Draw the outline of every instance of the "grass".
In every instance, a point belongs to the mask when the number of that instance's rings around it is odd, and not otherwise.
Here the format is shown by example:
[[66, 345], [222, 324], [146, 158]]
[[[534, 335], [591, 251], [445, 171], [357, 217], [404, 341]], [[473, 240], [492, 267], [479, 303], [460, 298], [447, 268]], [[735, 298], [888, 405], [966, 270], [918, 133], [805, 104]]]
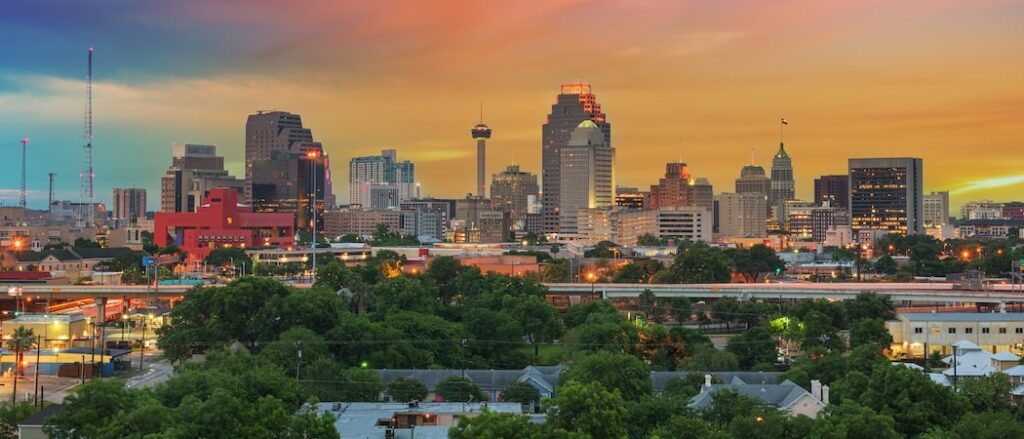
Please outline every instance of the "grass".
[[[564, 359], [566, 354], [566, 350], [564, 346], [556, 344], [540, 344], [538, 351], [540, 359], [539, 365], [557, 365], [561, 359]], [[533, 359], [534, 355], [534, 346], [530, 345], [527, 345], [519, 349], [523, 352], [530, 358]]]

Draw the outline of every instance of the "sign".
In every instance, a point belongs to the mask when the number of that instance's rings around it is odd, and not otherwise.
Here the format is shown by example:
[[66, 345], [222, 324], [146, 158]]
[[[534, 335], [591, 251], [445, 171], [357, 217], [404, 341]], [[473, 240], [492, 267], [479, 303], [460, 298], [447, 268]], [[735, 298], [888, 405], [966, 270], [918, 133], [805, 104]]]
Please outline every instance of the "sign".
[[150, 256], [145, 256], [142, 258], [142, 262], [143, 266], [147, 266], [147, 267], [155, 265], [155, 258]]

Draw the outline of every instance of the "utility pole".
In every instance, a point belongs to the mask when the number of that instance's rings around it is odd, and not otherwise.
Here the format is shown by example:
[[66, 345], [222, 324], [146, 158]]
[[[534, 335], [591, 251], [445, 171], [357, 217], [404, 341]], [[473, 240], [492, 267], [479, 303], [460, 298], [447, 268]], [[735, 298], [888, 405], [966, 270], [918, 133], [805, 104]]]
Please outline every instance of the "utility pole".
[[42, 335], [37, 335], [37, 354], [35, 371], [34, 382], [35, 380], [34, 399], [34, 404], [41, 404], [39, 390], [40, 390], [39, 383], [39, 372], [41, 349], [42, 339]]
[[297, 357], [296, 366], [295, 379], [298, 384], [300, 377], [300, 370], [302, 354], [301, 345], [301, 341], [296, 341], [294, 345], [297, 351]]

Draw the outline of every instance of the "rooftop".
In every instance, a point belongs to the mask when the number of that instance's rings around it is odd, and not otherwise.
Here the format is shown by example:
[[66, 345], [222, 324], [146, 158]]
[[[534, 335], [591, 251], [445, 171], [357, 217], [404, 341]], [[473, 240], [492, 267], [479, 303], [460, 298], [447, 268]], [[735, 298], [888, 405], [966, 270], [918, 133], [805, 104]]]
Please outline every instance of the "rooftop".
[[[345, 439], [384, 439], [386, 427], [377, 425], [379, 420], [389, 420], [397, 413], [429, 413], [433, 415], [453, 415], [457, 417], [465, 415], [479, 414], [484, 409], [484, 403], [419, 403], [419, 407], [411, 408], [406, 403], [387, 403], [351, 402], [331, 403], [317, 403], [317, 412], [322, 413], [329, 413], [336, 417], [335, 428]], [[415, 428], [415, 437], [419, 439], [443, 439], [448, 437], [448, 431], [451, 425], [422, 425]], [[487, 403], [486, 409], [492, 412], [522, 414], [522, 406], [517, 403]], [[403, 434], [396, 437], [409, 437]]]
[[1024, 322], [1024, 313], [983, 313], [958, 312], [954, 313], [908, 313], [902, 314], [908, 321], [931, 322]]

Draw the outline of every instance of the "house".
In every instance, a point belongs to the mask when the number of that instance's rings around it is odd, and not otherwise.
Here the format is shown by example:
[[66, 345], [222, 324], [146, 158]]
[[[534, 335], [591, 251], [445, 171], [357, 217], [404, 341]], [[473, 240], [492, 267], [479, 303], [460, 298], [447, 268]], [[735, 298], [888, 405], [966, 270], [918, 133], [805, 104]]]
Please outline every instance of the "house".
[[692, 398], [688, 406], [693, 409], [700, 410], [709, 408], [714, 402], [714, 395], [719, 392], [728, 391], [756, 399], [791, 416], [802, 415], [814, 418], [829, 404], [829, 387], [821, 385], [820, 381], [815, 380], [811, 381], [812, 388], [810, 392], [791, 381], [786, 380], [779, 384], [768, 384], [764, 383], [748, 384], [738, 377], [734, 377], [729, 384], [712, 384], [712, 375], [705, 375], [705, 384], [701, 387], [701, 392]]
[[949, 367], [941, 373], [955, 383], [961, 378], [988, 376], [998, 372], [1003, 372], [1017, 366], [1020, 360], [1019, 356], [1007, 351], [991, 353], [983, 349], [976, 344], [967, 340], [960, 340], [952, 345], [955, 349], [954, 354], [946, 357], [941, 360]]
[[38, 251], [12, 252], [6, 249], [0, 257], [0, 267], [6, 270], [19, 271], [33, 271], [54, 273], [55, 276], [66, 276], [75, 280], [79, 277], [90, 276], [96, 266], [113, 260], [119, 256], [127, 254], [135, 254], [135, 251], [125, 247], [109, 248], [66, 247], [62, 249], [54, 249]]
[[429, 403], [425, 402], [411, 403], [339, 402], [316, 403], [315, 408], [318, 415], [326, 413], [332, 415], [335, 420], [334, 424], [341, 437], [348, 439], [375, 439], [398, 438], [435, 439], [447, 439], [449, 428], [456, 426], [462, 417], [479, 415], [485, 409], [491, 412], [513, 414], [522, 414], [522, 406], [517, 403], [490, 403], [486, 402], [466, 403]]
[[459, 370], [453, 369], [441, 370], [399, 369], [391, 370], [387, 369], [377, 370], [379, 376], [384, 387], [399, 378], [412, 378], [425, 385], [429, 392], [426, 401], [444, 401], [441, 397], [435, 393], [437, 385], [447, 378], [464, 376], [476, 384], [487, 397], [487, 401], [496, 402], [501, 400], [501, 392], [512, 383], [519, 382], [525, 382], [536, 388], [542, 399], [554, 397], [560, 374], [563, 370], [563, 366], [529, 366], [522, 370]]
[[23, 420], [17, 424], [18, 430], [18, 439], [46, 439], [49, 437], [43, 432], [43, 427], [48, 418], [59, 413], [63, 410], [63, 406], [58, 404], [48, 406], [31, 416]]
[[[710, 372], [706, 375], [710, 375], [714, 383], [731, 383], [736, 382], [751, 383], [779, 384], [782, 373], [776, 372]], [[669, 381], [676, 378], [684, 379], [693, 372], [677, 371], [656, 371], [651, 373], [652, 388], [655, 395], [661, 395]]]

